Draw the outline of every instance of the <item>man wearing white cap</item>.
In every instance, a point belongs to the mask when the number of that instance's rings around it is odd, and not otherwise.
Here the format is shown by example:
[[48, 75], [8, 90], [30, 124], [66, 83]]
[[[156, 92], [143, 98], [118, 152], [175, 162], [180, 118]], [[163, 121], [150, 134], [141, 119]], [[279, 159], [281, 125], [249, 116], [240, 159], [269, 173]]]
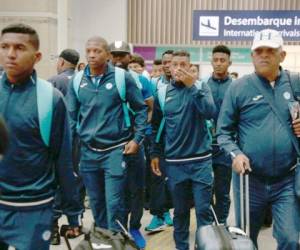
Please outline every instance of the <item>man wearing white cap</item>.
[[299, 129], [300, 118], [293, 121], [288, 108], [295, 102], [294, 96], [291, 86], [291, 75], [280, 67], [280, 63], [284, 61], [286, 53], [283, 49], [283, 39], [278, 31], [267, 29], [256, 33], [253, 42], [251, 56], [255, 69], [255, 73], [247, 75], [233, 82], [226, 93], [219, 117], [217, 130], [218, 142], [233, 159], [233, 169], [238, 173], [249, 171], [250, 217], [250, 236], [256, 245], [259, 231], [262, 225], [266, 208], [271, 204], [274, 222], [273, 235], [277, 241], [279, 250], [290, 249], [299, 249], [299, 240], [300, 212], [299, 203], [294, 191], [295, 175], [295, 168], [297, 161], [298, 142], [296, 136], [300, 136]]

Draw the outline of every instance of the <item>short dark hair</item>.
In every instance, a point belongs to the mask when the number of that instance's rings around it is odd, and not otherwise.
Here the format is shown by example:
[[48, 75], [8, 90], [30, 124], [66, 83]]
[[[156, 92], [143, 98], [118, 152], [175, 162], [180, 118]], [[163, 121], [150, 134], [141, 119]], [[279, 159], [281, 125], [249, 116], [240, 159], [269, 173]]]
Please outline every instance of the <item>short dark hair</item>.
[[136, 63], [140, 65], [141, 67], [145, 67], [145, 63], [144, 58], [140, 55], [135, 53], [131, 55], [131, 58], [129, 63]]
[[190, 58], [190, 53], [184, 50], [178, 50], [180, 51], [175, 51], [173, 54], [174, 58], [176, 56], [184, 56]]
[[91, 41], [95, 41], [99, 43], [100, 43], [101, 47], [106, 51], [108, 52], [110, 51], [109, 46], [106, 40], [107, 39], [102, 38], [104, 37], [96, 36], [92, 36], [94, 37], [90, 37], [87, 41], [86, 43], [90, 42]]
[[153, 65], [161, 65], [162, 64], [162, 60], [160, 59], [156, 59], [153, 61]]
[[9, 25], [2, 29], [1, 33], [1, 37], [2, 36], [7, 33], [11, 33], [28, 34], [30, 37], [30, 41], [36, 50], [40, 49], [39, 48], [39, 37], [35, 29], [28, 25], [20, 23], [16, 23], [18, 24], [13, 24]]
[[231, 56], [231, 52], [229, 48], [227, 46], [223, 45], [218, 45], [214, 47], [212, 51], [212, 54], [220, 52], [218, 53], [224, 53], [228, 55], [229, 57]]
[[162, 53], [162, 57], [167, 54], [169, 54], [173, 55], [174, 51], [175, 50], [167, 50]]

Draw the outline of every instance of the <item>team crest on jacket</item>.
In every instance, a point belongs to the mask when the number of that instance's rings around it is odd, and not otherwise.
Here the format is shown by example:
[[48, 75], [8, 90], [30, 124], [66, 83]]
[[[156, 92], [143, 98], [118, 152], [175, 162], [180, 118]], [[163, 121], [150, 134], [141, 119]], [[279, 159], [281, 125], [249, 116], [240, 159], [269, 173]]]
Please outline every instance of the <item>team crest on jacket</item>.
[[47, 230], [43, 232], [42, 237], [44, 241], [48, 241], [49, 240], [51, 236], [51, 232], [48, 230]]
[[263, 98], [263, 95], [258, 95], [252, 98], [253, 101], [257, 101]]
[[287, 100], [289, 100], [291, 98], [291, 94], [290, 93], [286, 91], [285, 93], [284, 91], [283, 97]]
[[85, 82], [84, 82], [80, 84], [80, 88], [83, 88], [89, 84]]
[[113, 87], [112, 83], [107, 83], [105, 86], [107, 90], [113, 89], [111, 88]]

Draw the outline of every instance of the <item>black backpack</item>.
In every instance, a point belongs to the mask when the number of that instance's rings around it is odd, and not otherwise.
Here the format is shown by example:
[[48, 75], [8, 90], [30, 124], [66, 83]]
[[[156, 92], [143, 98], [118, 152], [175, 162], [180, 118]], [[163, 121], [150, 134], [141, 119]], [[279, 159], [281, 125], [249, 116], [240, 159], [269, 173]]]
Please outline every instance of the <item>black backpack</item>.
[[[134, 241], [127, 232], [116, 232], [109, 230], [97, 227], [93, 225], [90, 230], [83, 230], [84, 235], [84, 239], [76, 246], [74, 250], [97, 250], [101, 249], [116, 250], [139, 250]], [[61, 235], [65, 238], [69, 250], [71, 250], [71, 247], [65, 234], [62, 231], [64, 231], [63, 226], [61, 229]]]

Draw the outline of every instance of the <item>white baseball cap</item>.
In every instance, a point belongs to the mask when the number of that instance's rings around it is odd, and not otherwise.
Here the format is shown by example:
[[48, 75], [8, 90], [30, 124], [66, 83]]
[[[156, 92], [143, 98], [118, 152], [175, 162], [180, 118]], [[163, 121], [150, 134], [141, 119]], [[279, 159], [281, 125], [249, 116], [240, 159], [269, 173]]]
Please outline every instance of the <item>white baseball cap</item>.
[[265, 29], [255, 33], [255, 37], [254, 35], [253, 43], [251, 49], [253, 51], [258, 48], [261, 47], [268, 47], [277, 49], [283, 46], [283, 39], [281, 35], [278, 31], [271, 29]]

